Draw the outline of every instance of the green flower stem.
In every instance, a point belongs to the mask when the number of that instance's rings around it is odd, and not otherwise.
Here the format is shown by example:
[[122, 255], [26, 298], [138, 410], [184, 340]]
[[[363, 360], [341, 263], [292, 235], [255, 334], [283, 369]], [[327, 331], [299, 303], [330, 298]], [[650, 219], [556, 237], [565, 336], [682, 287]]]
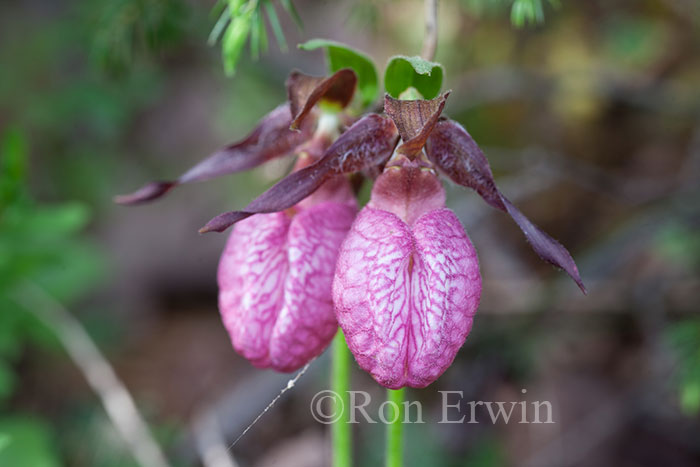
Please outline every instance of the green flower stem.
[[345, 340], [342, 330], [339, 329], [333, 341], [332, 372], [332, 389], [340, 401], [336, 401], [336, 410], [341, 410], [342, 414], [336, 422], [332, 425], [333, 467], [352, 467], [352, 435], [351, 430], [352, 426], [349, 422], [350, 412], [350, 403], [349, 399], [351, 354]]
[[402, 467], [403, 463], [403, 445], [402, 441], [403, 433], [404, 405], [404, 398], [405, 388], [397, 390], [387, 390], [387, 400], [392, 403], [387, 405], [392, 407], [392, 411], [398, 410], [398, 413], [386, 414], [386, 419], [392, 421], [392, 423], [387, 424], [386, 457], [386, 467]]

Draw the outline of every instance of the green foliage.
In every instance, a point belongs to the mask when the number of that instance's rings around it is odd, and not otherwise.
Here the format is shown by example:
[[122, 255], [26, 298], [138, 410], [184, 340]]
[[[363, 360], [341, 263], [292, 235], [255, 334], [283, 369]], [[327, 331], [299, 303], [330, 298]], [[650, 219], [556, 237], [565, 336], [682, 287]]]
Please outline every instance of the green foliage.
[[[251, 56], [255, 59], [259, 58], [260, 51], [266, 52], [268, 45], [268, 41], [264, 21], [265, 14], [281, 51], [286, 52], [288, 48], [279, 18], [272, 0], [219, 0], [215, 6], [213, 12], [220, 17], [213, 28], [209, 37], [209, 44], [214, 45], [221, 37], [222, 51], [222, 57], [225, 73], [230, 76], [234, 75], [246, 41], [250, 38]], [[291, 0], [281, 0], [280, 4], [297, 25], [301, 28], [301, 19]]]
[[517, 27], [522, 27], [526, 24], [538, 24], [544, 22], [544, 12], [541, 0], [515, 0], [512, 6], [511, 13], [511, 22]]
[[[685, 414], [692, 416], [700, 414], [700, 318], [684, 320], [673, 324], [666, 333], [669, 344], [674, 351], [678, 362], [676, 377], [680, 407]], [[700, 239], [695, 226], [689, 223], [677, 222], [671, 222], [661, 230], [657, 240], [658, 252], [666, 257], [675, 267], [684, 269], [692, 274], [700, 268]]]
[[[511, 21], [516, 27], [521, 28], [528, 24], [541, 24], [544, 20], [544, 8], [541, 0], [514, 0], [511, 10]], [[559, 6], [558, 0], [549, 0], [549, 3], [555, 7]]]
[[291, 0], [280, 0], [281, 4], [287, 13], [292, 19], [300, 30], [303, 29], [303, 22], [299, 14]]
[[160, 51], [176, 43], [181, 39], [188, 12], [185, 3], [181, 0], [100, 0], [94, 3], [95, 29], [92, 50], [94, 59], [104, 68], [112, 72], [125, 73], [130, 67], [136, 56], [146, 55]]
[[[38, 159], [32, 168], [32, 182], [42, 197], [58, 199], [72, 199], [86, 202], [93, 206], [110, 203], [115, 190], [117, 162], [126, 160], [124, 154], [133, 152], [133, 148], [127, 148], [128, 140], [125, 136], [133, 124], [135, 115], [161, 97], [162, 84], [165, 74], [148, 60], [140, 60], [132, 64], [128, 72], [117, 79], [105, 75], [104, 71], [93, 66], [95, 56], [80, 52], [92, 51], [95, 25], [89, 23], [90, 15], [85, 13], [68, 17], [59, 16], [26, 24], [21, 18], [9, 25], [17, 31], [26, 30], [26, 40], [4, 41], [0, 51], [0, 63], [13, 63], [0, 72], [0, 110], [6, 123], [12, 122], [32, 137], [31, 146]], [[95, 10], [90, 2], [78, 2], [83, 6], [80, 11]]]
[[405, 91], [410, 88], [414, 88], [426, 99], [431, 99], [437, 96], [441, 90], [443, 77], [443, 70], [441, 65], [433, 62], [427, 61], [419, 57], [408, 57], [399, 55], [391, 58], [387, 66], [384, 77], [385, 90], [393, 97], [398, 98]]
[[614, 16], [604, 19], [604, 26], [603, 45], [606, 55], [621, 66], [627, 65], [642, 68], [658, 60], [671, 46], [669, 39], [669, 31], [665, 24], [657, 19], [649, 18], [641, 16]]
[[667, 334], [668, 342], [675, 352], [678, 360], [678, 373], [679, 393], [681, 409], [688, 415], [695, 415], [700, 413], [700, 319], [688, 319], [676, 323], [668, 329]]
[[695, 268], [700, 270], [700, 236], [698, 236], [696, 227], [683, 222], [671, 222], [661, 229], [656, 240], [656, 244], [658, 251], [676, 265], [691, 269]]
[[11, 417], [0, 418], [0, 465], [7, 466], [53, 467], [61, 465], [48, 428], [45, 424], [38, 420], [26, 417], [15, 416]]
[[3, 157], [0, 160], [0, 174], [0, 215], [2, 215], [4, 208], [14, 202], [17, 202], [22, 192], [21, 184], [26, 170], [24, 155], [26, 151], [24, 139], [17, 129], [9, 129], [5, 136], [0, 142], [0, 153]]
[[505, 11], [512, 7], [513, 0], [461, 0], [460, 5], [470, 14], [480, 17], [491, 15], [498, 16], [503, 15]]
[[507, 457], [503, 447], [496, 438], [487, 438], [478, 443], [477, 447], [470, 454], [466, 461], [462, 465], [466, 467], [499, 467], [507, 464]]
[[334, 72], [344, 68], [350, 68], [354, 70], [358, 78], [358, 87], [361, 103], [363, 107], [370, 105], [377, 97], [379, 89], [377, 72], [373, 62], [367, 55], [338, 42], [322, 39], [313, 39], [299, 45], [300, 49], [309, 51], [325, 47], [330, 71]]
[[241, 52], [250, 31], [253, 15], [256, 10], [252, 7], [247, 10], [232, 17], [230, 23], [223, 36], [222, 41], [222, 57], [226, 74], [231, 75], [235, 74], [235, 69], [240, 57]]
[[[25, 138], [18, 129], [10, 129], [0, 138], [0, 311], [0, 401], [12, 394], [15, 380], [11, 365], [25, 344], [54, 345], [53, 335], [30, 314], [18, 306], [11, 297], [21, 284], [28, 281], [37, 284], [62, 301], [75, 300], [100, 278], [101, 262], [95, 248], [83, 239], [76, 237], [88, 221], [87, 209], [82, 205], [71, 202], [54, 206], [38, 205], [31, 200], [25, 188], [26, 147]], [[34, 465], [30, 464], [6, 464], [11, 465]]]
[[[510, 13], [511, 23], [518, 28], [522, 28], [527, 25], [534, 25], [543, 23], [545, 18], [543, 0], [462, 0], [461, 3], [464, 8], [472, 14], [479, 16], [493, 15], [502, 15], [510, 8]], [[548, 0], [549, 4], [554, 8], [558, 8], [560, 4], [559, 0]]]
[[0, 403], [6, 399], [11, 396], [15, 388], [16, 380], [13, 370], [7, 362], [0, 360]]

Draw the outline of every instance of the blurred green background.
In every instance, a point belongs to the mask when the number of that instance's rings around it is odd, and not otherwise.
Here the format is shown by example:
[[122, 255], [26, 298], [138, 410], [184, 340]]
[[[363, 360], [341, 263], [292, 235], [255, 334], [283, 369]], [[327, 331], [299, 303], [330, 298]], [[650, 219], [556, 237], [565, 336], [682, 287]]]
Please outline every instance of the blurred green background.
[[[216, 19], [213, 0], [3, 0], [0, 4], [0, 466], [121, 466], [138, 465], [52, 326], [46, 326], [40, 306], [61, 305], [74, 315], [113, 365], [173, 465], [235, 466], [215, 449], [231, 442], [286, 383], [286, 377], [255, 369], [233, 352], [217, 314], [215, 273], [225, 235], [198, 235], [196, 230], [215, 214], [242, 206], [284, 173], [284, 164], [271, 164], [248, 173], [180, 188], [162, 201], [135, 209], [114, 206], [111, 196], [131, 191], [148, 180], [172, 178], [219, 147], [245, 135], [259, 118], [285, 98], [283, 80], [293, 67], [315, 75], [324, 73], [323, 53], [297, 51], [295, 44], [316, 36], [348, 43], [373, 57], [381, 70], [391, 54], [419, 54], [423, 35], [422, 1], [296, 1], [303, 29], [274, 1], [289, 50], [281, 53], [268, 20], [270, 49], [257, 62], [245, 48], [232, 79], [225, 76], [219, 48], [206, 45]], [[441, 390], [463, 390], [465, 400], [516, 401], [523, 399], [552, 401], [556, 424], [472, 424], [407, 425], [406, 457], [408, 466], [700, 466], [700, 7], [696, 0], [628, 0], [543, 3], [545, 22], [518, 28], [511, 23], [512, 0], [441, 1], [437, 60], [446, 67], [445, 88], [453, 89], [445, 113], [465, 125], [488, 156], [500, 187], [530, 218], [571, 250], [590, 292], [586, 297], [561, 273], [538, 261], [511, 220], [461, 188], [448, 185], [448, 205], [457, 212], [478, 250], [484, 278], [484, 295], [472, 332], [454, 364], [432, 387], [407, 393], [439, 419]], [[313, 421], [307, 406], [316, 391], [327, 388], [327, 362], [321, 358], [294, 391], [290, 391], [231, 451], [240, 466], [327, 466], [330, 445], [326, 428]], [[383, 449], [382, 426], [363, 424], [356, 427], [357, 465], [380, 465]], [[366, 374], [355, 370], [353, 386], [372, 393], [378, 406], [383, 394]]]

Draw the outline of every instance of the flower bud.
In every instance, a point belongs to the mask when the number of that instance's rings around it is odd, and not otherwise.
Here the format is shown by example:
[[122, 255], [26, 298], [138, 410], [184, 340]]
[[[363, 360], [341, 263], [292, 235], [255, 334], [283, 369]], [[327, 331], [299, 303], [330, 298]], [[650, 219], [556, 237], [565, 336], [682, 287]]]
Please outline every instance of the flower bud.
[[333, 293], [337, 318], [351, 350], [360, 366], [367, 371], [383, 386], [394, 389], [406, 386], [421, 388], [435, 381], [451, 364], [470, 331], [481, 293], [481, 280], [476, 252], [459, 221], [452, 211], [444, 208], [444, 191], [434, 171], [419, 160], [411, 161], [400, 155], [397, 160], [392, 160], [375, 183], [370, 203], [360, 212], [340, 250], [333, 285]]
[[327, 181], [313, 197], [286, 211], [252, 216], [235, 225], [221, 258], [218, 271], [219, 295], [219, 306], [223, 321], [236, 351], [251, 361], [254, 366], [286, 372], [296, 370], [321, 353], [329, 344], [338, 328], [332, 304], [331, 287], [338, 250], [358, 211], [347, 180], [341, 177]]

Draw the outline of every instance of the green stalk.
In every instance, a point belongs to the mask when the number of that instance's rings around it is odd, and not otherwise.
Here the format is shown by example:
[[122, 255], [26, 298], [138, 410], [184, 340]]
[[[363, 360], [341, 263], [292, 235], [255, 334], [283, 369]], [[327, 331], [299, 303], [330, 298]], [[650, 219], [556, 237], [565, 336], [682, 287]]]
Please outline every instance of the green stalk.
[[[392, 420], [392, 423], [387, 424], [386, 459], [386, 467], [402, 467], [403, 463], [403, 447], [402, 443], [404, 411], [404, 398], [405, 388], [397, 390], [387, 390], [387, 400], [394, 404], [386, 404], [392, 407], [392, 416], [386, 415], [387, 420]], [[398, 413], [394, 412], [394, 407], [398, 408]]]
[[350, 402], [349, 398], [351, 354], [341, 329], [339, 329], [333, 341], [332, 372], [332, 390], [336, 393], [337, 403], [336, 410], [342, 410], [342, 414], [336, 422], [332, 425], [333, 467], [352, 467], [352, 435], [351, 430], [352, 426], [349, 422], [350, 414]]

